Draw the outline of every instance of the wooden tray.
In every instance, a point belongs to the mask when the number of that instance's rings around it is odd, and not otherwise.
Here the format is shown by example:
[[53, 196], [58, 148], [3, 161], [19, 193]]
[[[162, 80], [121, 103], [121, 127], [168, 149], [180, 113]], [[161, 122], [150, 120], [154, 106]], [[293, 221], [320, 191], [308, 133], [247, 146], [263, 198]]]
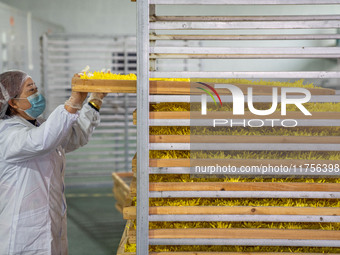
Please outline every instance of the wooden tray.
[[125, 227], [124, 231], [122, 235], [121, 242], [120, 240], [119, 246], [117, 250], [117, 255], [134, 255], [137, 253], [125, 252], [125, 246], [128, 241], [128, 231], [129, 229], [132, 225], [132, 221], [128, 220]]
[[[78, 77], [72, 77], [72, 91], [89, 92], [117, 93], [136, 93], [137, 84], [137, 80], [107, 80], [85, 79], [81, 79]], [[179, 94], [184, 95], [190, 93], [190, 82], [183, 82], [161, 81], [150, 81], [150, 94]]]
[[[165, 111], [167, 112], [159, 111], [154, 112], [149, 112], [149, 119], [175, 119], [173, 120], [180, 119], [212, 119], [259, 119], [259, 116], [247, 111], [246, 110], [244, 115], [235, 115], [231, 112], [223, 111], [214, 111], [210, 112], [208, 111], [206, 115], [202, 115], [201, 112], [195, 111]], [[262, 118], [263, 119], [281, 119], [283, 118], [288, 119], [321, 120], [325, 119], [334, 120], [340, 120], [340, 112], [311, 112], [312, 116], [308, 116], [303, 114], [303, 113], [298, 111], [294, 112], [290, 111], [284, 116], [281, 115], [281, 112], [275, 112]], [[133, 113], [133, 124], [137, 125], [137, 109]], [[172, 126], [176, 126], [175, 121]]]
[[123, 213], [123, 208], [126, 206], [130, 206], [132, 201], [130, 191], [130, 185], [132, 181], [133, 176], [133, 172], [121, 172], [119, 173], [112, 173], [113, 182], [113, 191], [114, 197], [117, 201], [115, 205], [116, 209], [120, 212]]
[[[193, 211], [195, 215], [233, 215], [237, 214], [242, 215], [318, 215], [331, 216], [340, 215], [340, 208], [330, 207], [299, 207], [257, 206], [232, 206], [234, 207], [226, 206], [153, 206], [149, 208], [149, 215], [193, 215]], [[136, 219], [136, 207], [132, 206], [130, 207], [125, 207], [123, 215], [125, 220], [132, 220]]]
[[[206, 239], [268, 239], [307, 240], [340, 240], [340, 231], [323, 230], [301, 229], [271, 229], [261, 228], [257, 229], [245, 228], [232, 228], [228, 229], [208, 228], [188, 228], [184, 229], [177, 228], [173, 229], [149, 229], [149, 238], [173, 239], [199, 238]], [[130, 243], [136, 243], [136, 231], [130, 228], [128, 235]]]
[[[189, 167], [197, 165], [198, 166], [209, 166], [218, 164], [219, 165], [226, 165], [231, 164], [229, 165], [237, 167], [246, 166], [259, 166], [263, 165], [280, 166], [280, 165], [288, 167], [292, 165], [315, 164], [333, 164], [336, 162], [333, 160], [321, 160], [299, 159], [192, 159], [186, 158], [188, 159], [179, 158], [181, 159], [149, 159], [149, 167]], [[132, 161], [132, 168], [133, 172], [137, 172], [137, 155], [136, 153]]]
[[149, 143], [295, 143], [302, 144], [300, 143], [321, 144], [340, 144], [340, 136], [274, 136], [270, 135], [266, 136], [256, 135], [218, 135], [149, 135]]
[[[72, 91], [89, 92], [118, 93], [136, 93], [137, 84], [137, 80], [106, 80], [86, 79], [82, 79], [76, 76], [72, 78]], [[164, 81], [150, 81], [150, 89], [149, 93], [152, 95], [160, 94], [167, 95], [179, 95], [202, 94], [202, 90], [195, 88], [200, 85], [195, 82]], [[252, 86], [254, 95], [272, 95], [272, 86], [264, 85], [258, 85], [238, 84], [234, 84], [242, 90], [244, 94], [247, 94], [247, 88]], [[307, 88], [311, 93], [313, 95], [335, 95], [336, 91], [332, 89], [322, 88]], [[228, 90], [224, 89], [215, 89], [221, 95], [229, 95], [232, 93]], [[278, 87], [278, 93], [281, 94], [281, 87]], [[213, 86], [215, 84], [210, 83], [205, 83]]]
[[[149, 185], [149, 191], [216, 191], [293, 191], [301, 191], [340, 192], [340, 183], [313, 183], [281, 182], [283, 183], [277, 182], [150, 182]], [[135, 180], [131, 184], [131, 196], [136, 196], [136, 188], [137, 186]]]

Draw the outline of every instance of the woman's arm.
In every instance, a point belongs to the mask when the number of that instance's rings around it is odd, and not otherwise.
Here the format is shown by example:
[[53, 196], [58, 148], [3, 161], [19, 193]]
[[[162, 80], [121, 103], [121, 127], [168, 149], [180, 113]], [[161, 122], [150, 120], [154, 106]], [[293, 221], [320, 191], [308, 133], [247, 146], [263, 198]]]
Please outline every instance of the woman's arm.
[[66, 152], [70, 152], [75, 150], [82, 146], [86, 145], [95, 128], [99, 125], [100, 119], [99, 112], [100, 106], [101, 108], [103, 98], [108, 94], [106, 93], [91, 93], [91, 94], [87, 101], [88, 103], [84, 105], [80, 112], [80, 116], [76, 123], [73, 124], [72, 129], [70, 133], [66, 138], [62, 144], [62, 145]]
[[65, 153], [73, 151], [87, 144], [89, 139], [91, 136], [95, 128], [99, 125], [100, 121], [100, 117], [99, 113], [86, 103], [78, 114], [80, 114], [78, 120], [73, 124], [69, 133], [65, 138], [61, 145], [65, 149]]
[[35, 157], [43, 155], [58, 147], [69, 133], [72, 126], [79, 116], [76, 110], [81, 108], [83, 101], [86, 99], [88, 92], [72, 92], [71, 97], [62, 105], [56, 108], [41, 126], [34, 128], [30, 128], [20, 123], [14, 123], [10, 121], [4, 122], [0, 129], [0, 144], [3, 146], [0, 150], [0, 157], [9, 162], [16, 162], [25, 161]]
[[34, 128], [26, 127], [19, 123], [14, 125], [9, 122], [2, 125], [0, 129], [0, 142], [1, 146], [0, 157], [9, 162], [16, 162], [25, 161], [35, 157], [43, 155], [58, 147], [69, 133], [72, 126], [78, 118], [79, 114], [73, 114], [67, 111], [64, 107], [64, 105], [60, 105], [54, 110], [48, 118], [41, 126]]

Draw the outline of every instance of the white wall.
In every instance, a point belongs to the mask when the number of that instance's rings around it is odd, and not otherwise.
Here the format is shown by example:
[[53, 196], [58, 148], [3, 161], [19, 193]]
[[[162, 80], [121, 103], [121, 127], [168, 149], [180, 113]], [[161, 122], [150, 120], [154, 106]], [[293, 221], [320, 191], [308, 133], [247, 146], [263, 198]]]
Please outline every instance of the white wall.
[[128, 0], [99, 0], [95, 1], [91, 0], [3, 0], [1, 1], [25, 11], [31, 11], [34, 16], [41, 18], [60, 25], [64, 27], [66, 33], [86, 33], [109, 34], [135, 34], [136, 30], [136, 3]]
[[19, 69], [29, 73], [38, 85], [41, 83], [40, 42], [40, 37], [43, 33], [50, 32], [63, 32], [63, 28], [52, 23], [35, 18], [27, 12], [22, 11], [2, 3], [0, 3], [0, 73], [12, 69]]
[[[30, 11], [35, 16], [60, 25], [64, 27], [66, 33], [86, 33], [109, 34], [135, 34], [136, 30], [136, 3], [129, 0], [98, 0], [96, 1], [90, 0], [0, 0], [1, 1], [24, 11]], [[217, 5], [205, 6], [188, 6], [184, 5], [172, 6], [165, 5], [157, 7], [157, 14], [162, 15], [170, 14], [183, 15], [236, 15], [279, 15], [312, 14], [318, 15], [327, 14], [340, 14], [340, 6], [329, 5], [317, 6], [253, 6], [221, 6]]]

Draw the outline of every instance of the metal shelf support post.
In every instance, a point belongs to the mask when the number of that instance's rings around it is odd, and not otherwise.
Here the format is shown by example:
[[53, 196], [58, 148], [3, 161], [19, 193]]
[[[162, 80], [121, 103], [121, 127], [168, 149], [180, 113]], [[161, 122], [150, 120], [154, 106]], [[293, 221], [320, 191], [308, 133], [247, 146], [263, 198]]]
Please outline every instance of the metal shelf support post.
[[138, 120], [137, 125], [137, 255], [148, 255], [149, 237], [148, 233], [149, 229], [149, 0], [139, 0], [137, 3], [137, 79], [137, 116]]

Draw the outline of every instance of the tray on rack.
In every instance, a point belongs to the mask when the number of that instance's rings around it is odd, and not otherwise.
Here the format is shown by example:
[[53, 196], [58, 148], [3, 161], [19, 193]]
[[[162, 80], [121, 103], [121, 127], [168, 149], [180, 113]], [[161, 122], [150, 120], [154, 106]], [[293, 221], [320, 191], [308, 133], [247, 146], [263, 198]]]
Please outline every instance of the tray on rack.
[[[328, 243], [335, 242], [340, 240], [340, 231], [305, 229], [272, 229], [260, 228], [256, 229], [234, 228], [227, 229], [219, 228], [191, 228], [179, 229], [176, 228], [172, 229], [150, 229], [149, 232], [150, 243], [156, 239], [167, 239], [167, 243], [170, 245], [175, 245], [175, 243], [185, 243], [186, 239], [191, 241], [195, 240], [195, 245], [201, 242], [203, 244], [205, 239], [215, 240], [215, 244], [224, 245], [228, 245], [228, 244], [236, 241], [240, 244], [247, 245], [264, 245], [269, 240], [274, 243], [284, 240], [288, 243], [294, 244], [299, 243], [317, 243], [321, 245]], [[136, 243], [136, 231], [130, 228], [127, 233], [130, 243]]]
[[132, 225], [132, 221], [130, 220], [128, 220], [125, 227], [124, 231], [122, 235], [121, 242], [120, 240], [119, 246], [117, 250], [117, 255], [134, 255], [137, 253], [133, 252], [125, 252], [125, 246], [127, 243], [129, 238], [128, 237], [127, 233], [129, 229]]
[[[334, 163], [334, 160], [322, 160], [300, 159], [208, 159], [202, 159], [176, 158], [171, 159], [149, 159], [149, 167], [190, 167], [190, 163], [195, 164], [202, 166], [210, 166], [217, 163], [222, 165], [223, 163], [230, 164], [237, 166], [257, 166], [268, 164], [275, 166], [290, 166], [291, 164], [295, 165], [307, 164], [307, 163], [311, 164], [321, 162], [325, 164], [329, 164]], [[133, 172], [136, 172], [137, 166], [137, 155], [136, 153], [132, 161], [132, 168]]]
[[[227, 111], [222, 111], [210, 112], [208, 111], [206, 115], [202, 115], [200, 111], [158, 111], [154, 112], [150, 111], [149, 114], [149, 118], [156, 120], [173, 120], [174, 123], [176, 123], [175, 120], [182, 119], [184, 120], [197, 119], [251, 119], [258, 118], [258, 116], [250, 112], [245, 111], [244, 115], [235, 115], [231, 112]], [[340, 120], [340, 112], [311, 112], [312, 115], [305, 115], [300, 112], [293, 112], [289, 111], [283, 118], [289, 119], [326, 119], [331, 120], [329, 119]], [[280, 112], [275, 112], [265, 117], [271, 119], [282, 119], [282, 116]], [[136, 124], [137, 122], [137, 109], [133, 113], [133, 123]]]
[[113, 183], [113, 190], [114, 198], [115, 198], [117, 202], [116, 202], [115, 206], [118, 211], [122, 213], [125, 206], [130, 206], [132, 201], [130, 193], [130, 185], [132, 181], [133, 177], [133, 172], [119, 172], [117, 173], [112, 173]]
[[[117, 93], [136, 93], [137, 84], [137, 80], [112, 80], [86, 79], [82, 79], [78, 77], [72, 77], [72, 91], [89, 92]], [[150, 81], [150, 94], [190, 94], [190, 82], [168, 81]]]
[[[137, 84], [137, 80], [117, 80], [81, 79], [80, 77], [74, 76], [72, 79], [72, 91], [89, 92], [116, 93], [136, 93]], [[202, 94], [202, 90], [195, 88], [200, 84], [196, 82], [153, 80], [150, 83], [150, 95], [179, 95]], [[264, 85], [255, 85], [232, 83], [241, 89], [244, 94], [247, 94], [247, 88], [250, 87], [254, 88], [254, 94], [263, 95], [272, 95], [272, 86]], [[307, 88], [311, 93], [313, 95], [335, 95], [335, 90], [324, 88]], [[217, 93], [224, 95], [231, 94], [229, 90], [223, 89], [216, 89]], [[204, 83], [213, 86], [215, 85], [212, 83]], [[280, 87], [278, 87], [278, 92], [280, 95]]]

